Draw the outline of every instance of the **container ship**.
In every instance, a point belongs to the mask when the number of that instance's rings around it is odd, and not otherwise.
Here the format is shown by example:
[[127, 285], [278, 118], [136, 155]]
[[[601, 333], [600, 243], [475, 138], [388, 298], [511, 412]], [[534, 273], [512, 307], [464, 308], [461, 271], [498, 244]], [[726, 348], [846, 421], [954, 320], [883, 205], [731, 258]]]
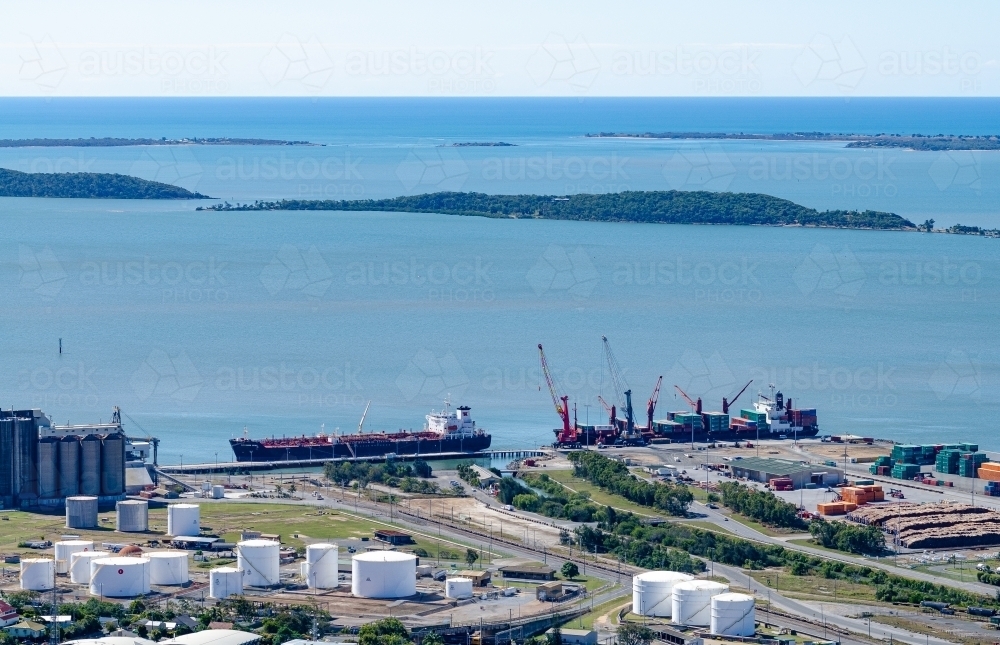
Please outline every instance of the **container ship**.
[[252, 439], [246, 436], [229, 440], [237, 462], [272, 462], [320, 459], [431, 455], [445, 453], [474, 454], [490, 448], [492, 435], [476, 426], [468, 406], [460, 406], [451, 411], [447, 401], [443, 410], [426, 415], [426, 425], [423, 431], [417, 432], [401, 430], [396, 432], [360, 432], [349, 435], [332, 435], [321, 433], [317, 435], [286, 438]]
[[668, 439], [673, 442], [693, 441], [735, 441], [759, 439], [795, 439], [813, 437], [819, 433], [819, 429], [816, 409], [810, 408], [794, 409], [792, 399], [785, 399], [780, 391], [775, 393], [772, 386], [771, 397], [760, 393], [751, 408], [740, 409], [738, 416], [729, 414], [729, 403], [723, 398], [723, 411], [703, 411], [701, 398], [694, 401], [688, 400], [695, 410], [667, 413], [667, 418], [652, 423], [651, 439]]

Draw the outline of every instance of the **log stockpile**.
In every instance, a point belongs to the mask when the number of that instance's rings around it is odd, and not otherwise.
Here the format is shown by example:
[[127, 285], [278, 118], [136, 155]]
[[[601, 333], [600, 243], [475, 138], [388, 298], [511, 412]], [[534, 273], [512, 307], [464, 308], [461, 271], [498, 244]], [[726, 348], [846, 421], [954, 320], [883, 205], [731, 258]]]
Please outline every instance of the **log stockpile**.
[[888, 533], [898, 534], [901, 545], [908, 548], [953, 548], [983, 546], [1000, 544], [1000, 513], [992, 510], [963, 504], [943, 503], [928, 504], [909, 504], [864, 506], [851, 513], [849, 518], [860, 523], [878, 526]]

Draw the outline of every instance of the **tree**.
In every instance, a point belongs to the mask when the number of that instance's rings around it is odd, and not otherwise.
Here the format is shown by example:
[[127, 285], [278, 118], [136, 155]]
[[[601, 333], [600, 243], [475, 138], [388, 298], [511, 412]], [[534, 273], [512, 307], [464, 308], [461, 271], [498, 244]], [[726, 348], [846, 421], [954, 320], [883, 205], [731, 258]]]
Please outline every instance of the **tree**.
[[444, 645], [444, 642], [442, 636], [436, 632], [431, 632], [422, 637], [421, 645]]
[[478, 553], [474, 549], [468, 548], [465, 557], [466, 562], [471, 568], [479, 558]]
[[564, 577], [568, 579], [572, 579], [579, 575], [579, 569], [577, 565], [573, 562], [567, 561], [562, 566], [560, 571]]
[[416, 459], [412, 466], [413, 470], [417, 476], [424, 478], [430, 478], [432, 475], [432, 468], [427, 462], [421, 459]]
[[649, 645], [653, 639], [654, 635], [651, 629], [643, 625], [626, 622], [622, 622], [617, 629], [618, 645]]
[[386, 618], [362, 625], [359, 632], [359, 645], [404, 645], [411, 642], [408, 631], [401, 621], [395, 618]]
[[547, 634], [548, 645], [562, 645], [562, 640], [561, 629], [557, 626], [551, 630], [551, 633]]
[[932, 231], [934, 226], [935, 220], [931, 219], [926, 219], [922, 226], [925, 231], [930, 232]]

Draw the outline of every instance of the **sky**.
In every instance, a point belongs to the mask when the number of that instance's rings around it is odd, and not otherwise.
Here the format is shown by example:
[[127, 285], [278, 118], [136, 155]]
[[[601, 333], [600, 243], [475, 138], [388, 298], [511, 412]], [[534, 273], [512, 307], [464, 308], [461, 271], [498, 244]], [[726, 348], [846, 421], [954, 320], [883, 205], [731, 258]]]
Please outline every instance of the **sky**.
[[994, 37], [1000, 18], [1000, 2], [766, 2], [586, 2], [453, 2], [219, 1], [123, 2], [95, 0], [85, 3], [0, 1], [0, 96], [728, 96], [994, 96], [1000, 93], [1000, 40]]

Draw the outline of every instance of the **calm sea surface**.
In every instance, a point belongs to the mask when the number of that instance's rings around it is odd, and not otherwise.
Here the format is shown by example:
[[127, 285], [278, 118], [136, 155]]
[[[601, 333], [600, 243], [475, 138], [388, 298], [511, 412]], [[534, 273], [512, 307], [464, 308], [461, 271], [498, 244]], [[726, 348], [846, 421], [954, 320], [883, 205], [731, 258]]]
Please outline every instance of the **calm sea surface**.
[[[196, 213], [197, 203], [4, 198], [0, 283], [9, 303], [0, 314], [0, 405], [43, 408], [59, 423], [107, 420], [113, 405], [122, 406], [130, 433], [159, 435], [163, 462], [229, 460], [228, 438], [246, 431], [255, 436], [354, 430], [369, 399], [368, 429], [416, 428], [446, 398], [472, 406], [479, 425], [493, 430], [495, 447], [527, 447], [550, 441], [557, 420], [538, 368], [537, 343], [541, 343], [581, 422], [605, 417], [596, 395], [612, 396], [600, 336], [607, 335], [634, 393], [640, 419], [658, 375], [665, 378], [657, 414], [686, 407], [672, 386], [703, 397], [709, 410], [754, 379], [741, 404], [772, 383], [802, 407], [817, 407], [823, 433], [854, 433], [921, 442], [971, 441], [1000, 450], [993, 424], [1000, 406], [997, 334], [1000, 305], [998, 240], [909, 233], [495, 220], [420, 214], [306, 212]], [[755, 191], [784, 197], [813, 207], [891, 210], [912, 220], [997, 226], [1000, 153], [925, 153], [850, 149], [831, 143], [689, 142], [584, 138], [597, 131], [665, 131], [994, 133], [999, 102], [988, 100], [224, 100], [58, 100], [1, 100], [0, 137], [219, 136], [309, 140], [323, 147], [0, 148], [0, 167], [47, 172], [119, 172], [169, 182], [224, 200], [384, 197], [444, 190], [557, 194], [657, 189]], [[458, 148], [442, 144], [500, 140], [515, 146]]]

